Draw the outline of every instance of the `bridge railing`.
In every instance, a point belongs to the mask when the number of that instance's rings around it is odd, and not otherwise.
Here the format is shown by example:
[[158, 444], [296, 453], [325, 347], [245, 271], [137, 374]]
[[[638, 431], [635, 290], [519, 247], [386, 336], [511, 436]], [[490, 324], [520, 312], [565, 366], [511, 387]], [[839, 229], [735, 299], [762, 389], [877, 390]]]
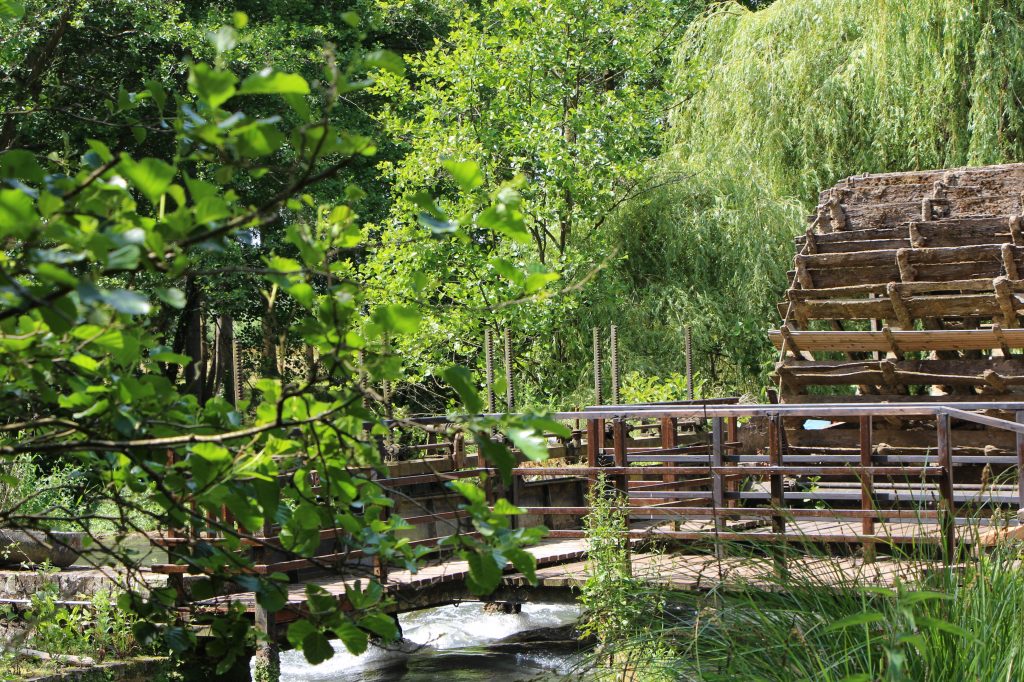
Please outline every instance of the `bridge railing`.
[[[868, 560], [881, 548], [905, 545], [935, 546], [940, 555], [951, 561], [959, 544], [971, 541], [973, 529], [999, 523], [990, 512], [1000, 506], [1022, 507], [1024, 460], [1024, 403], [741, 405], [731, 401], [595, 407], [551, 416], [573, 426], [571, 439], [550, 438], [551, 463], [529, 463], [520, 457], [507, 491], [496, 485], [495, 468], [458, 434], [458, 418], [420, 420], [434, 428], [434, 457], [418, 462], [395, 462], [384, 477], [366, 471], [396, 502], [396, 512], [420, 532], [410, 542], [434, 549], [451, 531], [473, 532], [456, 496], [442, 487], [447, 481], [489, 474], [488, 497], [506, 496], [523, 509], [522, 524], [545, 523], [554, 539], [584, 538], [580, 520], [589, 513], [585, 493], [601, 473], [624, 496], [630, 527], [625, 534], [635, 539], [712, 544], [719, 552], [726, 543], [861, 544]], [[286, 572], [298, 579], [300, 571], [361, 567], [386, 582], [389, 568], [357, 546], [343, 529], [322, 529], [320, 548], [313, 557], [290, 556], [280, 548], [279, 528], [269, 524], [262, 533], [245, 541], [256, 555], [256, 573]], [[1014, 461], [993, 460], [1015, 477], [1013, 486], [977, 490], [955, 485], [958, 473], [972, 464], [959, 464], [953, 454], [957, 431], [951, 427], [955, 420], [1013, 432], [1017, 446]], [[829, 430], [857, 430], [857, 452], [819, 454], [788, 451], [786, 432], [812, 418]], [[886, 455], [872, 437], [875, 421], [899, 417], [935, 445], [921, 454]], [[176, 531], [166, 542], [177, 554], [175, 562], [155, 568], [178, 576], [189, 571], [188, 548], [197, 542], [215, 540], [207, 528]]]

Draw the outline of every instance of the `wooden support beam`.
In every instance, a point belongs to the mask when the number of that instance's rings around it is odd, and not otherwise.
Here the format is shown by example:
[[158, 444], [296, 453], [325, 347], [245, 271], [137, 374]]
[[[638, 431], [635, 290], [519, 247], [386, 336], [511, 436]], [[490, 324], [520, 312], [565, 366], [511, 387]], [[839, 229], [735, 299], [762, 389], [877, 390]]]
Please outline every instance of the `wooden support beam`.
[[1021, 215], [1014, 215], [1009, 218], [1008, 225], [1012, 243], [1016, 246], [1024, 246], [1024, 236], [1021, 229], [1022, 217]]
[[1002, 325], [1006, 328], [1015, 328], [1019, 327], [1018, 318], [1016, 313], [1014, 297], [1012, 291], [1008, 278], [1001, 276], [993, 280], [993, 290], [1003, 318]]
[[913, 329], [913, 319], [905, 302], [898, 284], [890, 282], [887, 286], [887, 291], [893, 310], [895, 317], [898, 321], [901, 328], [908, 330]]

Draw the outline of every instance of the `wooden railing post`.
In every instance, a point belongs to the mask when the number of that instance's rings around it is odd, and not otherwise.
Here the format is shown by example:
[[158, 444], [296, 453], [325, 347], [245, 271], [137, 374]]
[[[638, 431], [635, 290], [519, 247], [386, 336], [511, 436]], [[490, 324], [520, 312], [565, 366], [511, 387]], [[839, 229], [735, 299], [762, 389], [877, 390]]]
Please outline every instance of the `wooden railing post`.
[[[677, 419], [669, 417], [663, 417], [660, 421], [660, 446], [662, 450], [670, 450], [676, 447], [677, 443]], [[675, 482], [679, 478], [675, 475], [671, 474], [663, 474], [663, 481], [667, 483]]]
[[950, 416], [944, 412], [936, 415], [936, 422], [938, 457], [938, 462], [942, 470], [939, 486], [940, 498], [940, 525], [944, 557], [944, 561], [948, 564], [953, 562], [956, 538], [955, 521], [954, 481], [952, 463], [952, 448], [950, 428]]
[[[739, 438], [738, 429], [738, 418], [734, 416], [726, 418], [726, 440], [731, 443], [737, 443]], [[726, 492], [738, 492], [738, 479], [730, 477], [726, 482]], [[738, 446], [730, 446], [726, 451], [731, 455], [739, 454], [740, 451]], [[727, 506], [731, 508], [739, 506], [739, 499], [728, 499]]]
[[[1018, 501], [1018, 513], [1024, 509], [1024, 434], [1016, 432], [1016, 450], [1018, 473], [1018, 491], [1017, 495]], [[1018, 423], [1024, 423], [1024, 411], [1015, 411], [1015, 421]]]
[[[860, 462], [861, 467], [870, 467], [872, 463], [873, 446], [872, 419], [871, 415], [862, 415], [859, 420]], [[877, 506], [875, 501], [873, 485], [873, 476], [864, 471], [861, 475], [861, 506], [863, 510], [874, 512]], [[874, 540], [865, 540], [863, 544], [863, 558], [866, 563], [874, 562], [876, 557], [876, 546]], [[875, 525], [874, 516], [865, 515], [862, 519], [861, 533], [867, 537], [875, 533]]]
[[[613, 467], [627, 467], [627, 432], [625, 420], [621, 418], [616, 418], [613, 423]], [[628, 496], [628, 475], [617, 475], [613, 477], [615, 488], [624, 495]]]
[[[375, 554], [372, 559], [372, 573], [381, 585], [386, 585], [388, 578], [388, 568], [386, 563], [379, 554]], [[386, 522], [390, 515], [390, 507], [384, 506], [381, 512], [381, 520]], [[370, 473], [371, 479], [376, 479], [380, 477], [375, 470]], [[381, 490], [386, 496], [388, 491]]]
[[[721, 469], [723, 465], [723, 417], [712, 417], [712, 426], [711, 478], [712, 484], [712, 507], [714, 515], [715, 534], [725, 532], [725, 520], [719, 513], [725, 506], [725, 496], [724, 479]], [[715, 546], [715, 555], [720, 558], [724, 556], [724, 549], [716, 537]]]
[[[630, 529], [629, 502], [629, 492], [628, 488], [629, 476], [624, 474], [612, 477], [614, 489], [621, 494], [623, 498], [622, 502], [627, 508], [625, 519], [626, 524], [624, 542], [624, 551], [626, 556], [628, 573], [632, 576], [631, 543], [629, 533]], [[627, 467], [627, 426], [625, 420], [620, 417], [613, 420], [613, 467]], [[616, 500], [616, 506], [620, 501]]]
[[[781, 551], [776, 552], [776, 565], [781, 575], [785, 575], [786, 571], [786, 534], [786, 521], [782, 512], [785, 504], [784, 489], [784, 479], [781, 474], [773, 473], [770, 477], [770, 494], [771, 504], [775, 512], [772, 517], [772, 525], [773, 533], [777, 535], [782, 545]], [[769, 418], [769, 465], [775, 467], [781, 467], [783, 463], [782, 442], [782, 417], [777, 414], [772, 414]]]
[[598, 465], [602, 450], [603, 434], [600, 420], [589, 418], [587, 421], [587, 467], [592, 471], [588, 476], [590, 489], [596, 483], [597, 475], [593, 471]]

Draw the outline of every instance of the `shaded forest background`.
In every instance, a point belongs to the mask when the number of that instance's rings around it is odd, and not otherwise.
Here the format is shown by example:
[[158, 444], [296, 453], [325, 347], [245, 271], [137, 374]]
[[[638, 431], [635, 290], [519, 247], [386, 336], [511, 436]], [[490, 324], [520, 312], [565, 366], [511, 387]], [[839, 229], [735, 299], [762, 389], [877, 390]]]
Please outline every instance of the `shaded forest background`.
[[[794, 235], [801, 232], [819, 190], [850, 174], [1022, 160], [1024, 73], [1024, 8], [1012, 0], [780, 0], [772, 4], [706, 3], [700, 0], [359, 0], [348, 3], [312, 3], [295, 0], [239, 0], [232, 5], [201, 0], [29, 0], [24, 21], [0, 27], [0, 150], [19, 147], [57, 158], [96, 136], [160, 157], [169, 139], [156, 125], [112, 126], [109, 104], [152, 81], [182, 89], [189, 60], [227, 59], [232, 67], [251, 71], [268, 62], [315, 80], [325, 44], [392, 49], [404, 58], [406, 75], [382, 73], [373, 87], [348, 97], [334, 112], [339, 126], [377, 139], [377, 155], [354, 162], [310, 199], [345, 198], [354, 207], [371, 248], [355, 247], [348, 256], [371, 302], [417, 301], [424, 318], [390, 350], [404, 364], [406, 380], [391, 386], [393, 409], [411, 413], [444, 411], [455, 397], [438, 377], [452, 363], [482, 368], [484, 329], [511, 330], [518, 405], [570, 407], [591, 401], [591, 327], [618, 326], [627, 400], [681, 397], [684, 325], [692, 325], [700, 393], [762, 393], [774, 358], [764, 337], [785, 284]], [[207, 256], [212, 275], [190, 281], [185, 309], [159, 308], [146, 323], [175, 338], [176, 349], [202, 359], [179, 377], [207, 395], [233, 389], [217, 350], [229, 323], [238, 341], [242, 397], [256, 376], [301, 376], [310, 353], [284, 332], [298, 313], [255, 274], [264, 255], [294, 247], [255, 233]], [[446, 232], [443, 215], [469, 210], [510, 181], [519, 187], [529, 238], [491, 232], [457, 240], [421, 238]], [[231, 179], [246, 202], [275, 193], [287, 179], [268, 171]], [[249, 22], [237, 43], [218, 56], [211, 38], [236, 10], [246, 12]], [[478, 162], [482, 173], [467, 196], [444, 170], [444, 163]], [[266, 117], [294, 115], [267, 99]]]

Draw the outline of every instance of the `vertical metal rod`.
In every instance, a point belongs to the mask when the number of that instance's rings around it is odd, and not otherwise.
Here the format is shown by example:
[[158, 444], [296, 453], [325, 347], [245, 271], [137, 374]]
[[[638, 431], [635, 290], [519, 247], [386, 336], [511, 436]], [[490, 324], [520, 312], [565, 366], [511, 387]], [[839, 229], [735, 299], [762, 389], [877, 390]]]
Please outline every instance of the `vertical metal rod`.
[[620, 405], [620, 374], [618, 349], [617, 326], [612, 324], [610, 328], [611, 382], [611, 399], [613, 405]]
[[511, 335], [510, 330], [506, 328], [504, 331], [504, 363], [506, 383], [506, 409], [508, 413], [514, 412], [515, 401], [514, 394], [514, 387], [512, 361], [512, 354]]
[[[719, 515], [719, 511], [725, 506], [725, 494], [723, 476], [720, 469], [723, 465], [723, 417], [713, 417], [712, 422], [712, 450], [711, 455], [712, 477], [712, 506], [715, 514], [714, 518], [716, 533], [720, 533], [726, 530], [724, 518]], [[723, 558], [724, 550], [720, 542], [715, 542], [715, 553], [718, 558]]]
[[494, 389], [495, 374], [494, 373], [494, 348], [493, 333], [491, 329], [486, 329], [484, 342], [485, 358], [485, 372], [487, 403], [487, 409], [488, 413], [492, 413], [496, 412], [496, 397]]
[[952, 448], [950, 426], [950, 418], [948, 414], [941, 413], [936, 416], [937, 445], [938, 449], [938, 462], [943, 471], [940, 484], [940, 494], [941, 528], [944, 552], [944, 561], [948, 564], [953, 562], [956, 538], [955, 519], [955, 506], [953, 492]]
[[[873, 446], [872, 419], [871, 415], [862, 415], [859, 420], [860, 462], [861, 467], [870, 467], [872, 463]], [[866, 511], [874, 511], [876, 507], [873, 485], [873, 475], [866, 473], [861, 474], [861, 508]], [[863, 543], [863, 556], [866, 563], [874, 562], [876, 554], [876, 544], [872, 541], [868, 540]], [[874, 517], [865, 515], [862, 519], [862, 534], [867, 536], [875, 534], [875, 524]]]
[[691, 326], [687, 324], [684, 328], [685, 369], [687, 386], [687, 399], [694, 400], [693, 372], [692, 367]]
[[599, 328], [595, 326], [593, 329], [593, 346], [594, 378], [594, 405], [603, 405], [603, 393], [602, 388], [603, 380], [602, 355], [601, 351], [600, 332]]

